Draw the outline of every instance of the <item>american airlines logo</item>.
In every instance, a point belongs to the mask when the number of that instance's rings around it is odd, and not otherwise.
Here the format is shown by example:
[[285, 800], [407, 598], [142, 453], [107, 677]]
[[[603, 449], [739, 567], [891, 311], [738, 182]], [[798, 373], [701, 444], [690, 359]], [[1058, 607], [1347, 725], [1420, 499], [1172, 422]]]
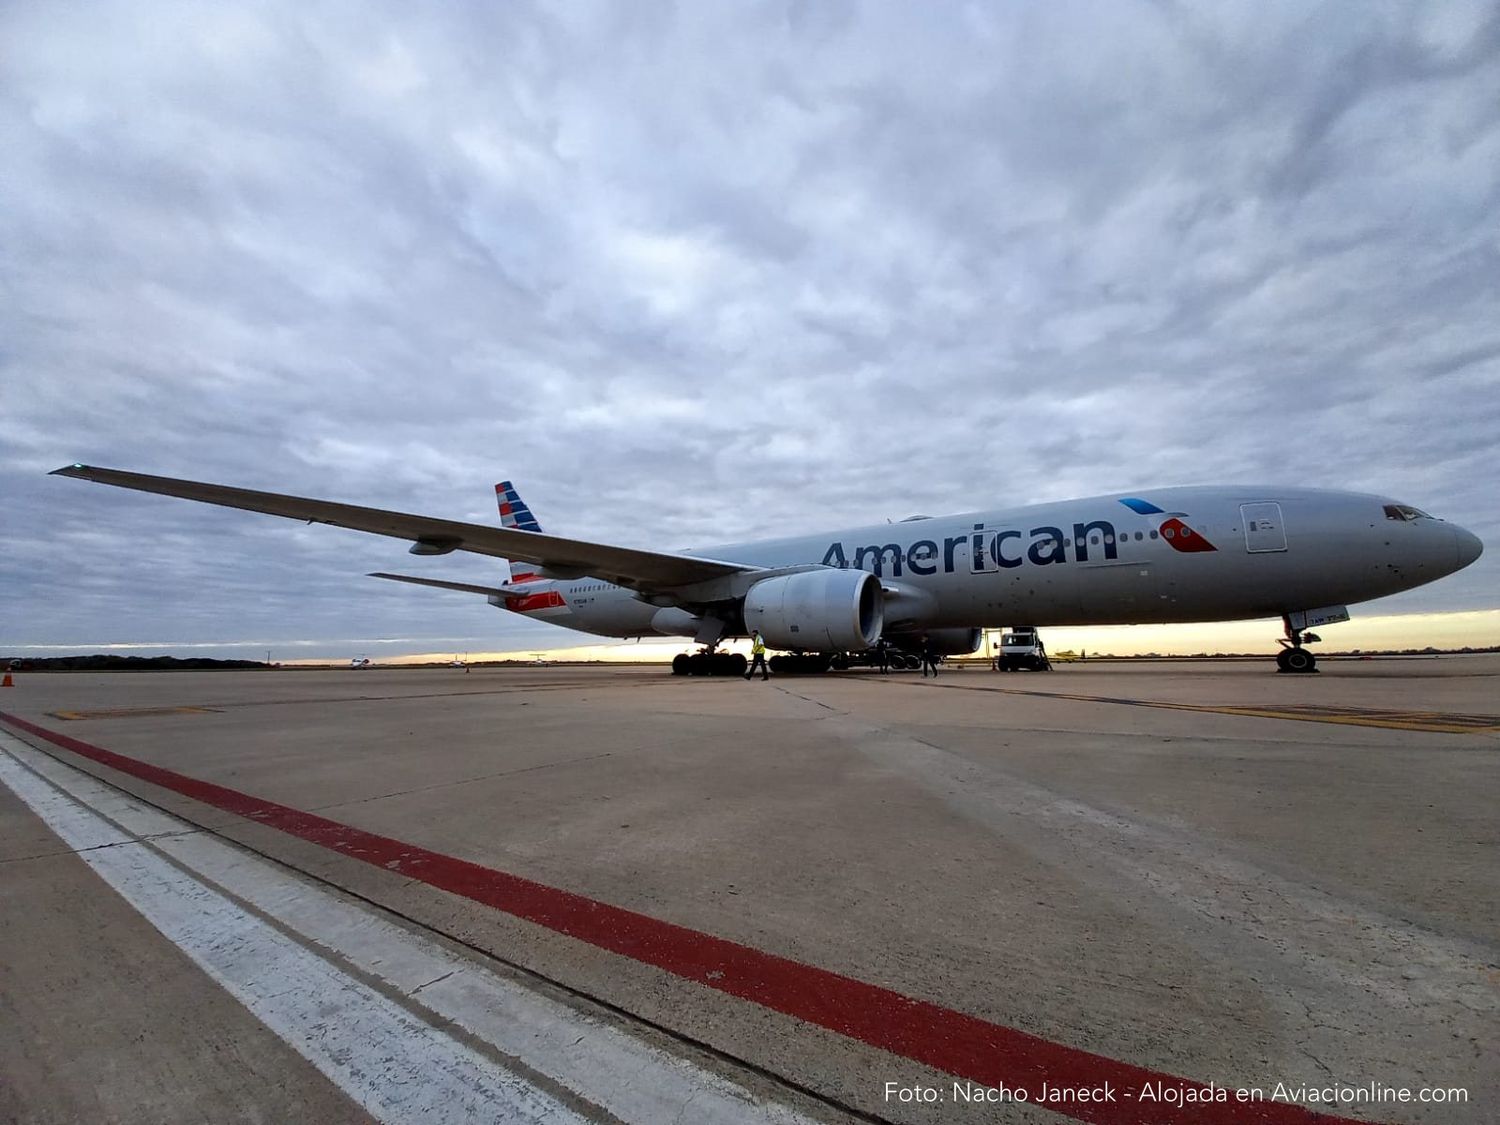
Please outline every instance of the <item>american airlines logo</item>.
[[[898, 543], [874, 544], [847, 548], [842, 542], [831, 542], [822, 560], [823, 565], [868, 570], [878, 576], [901, 577], [904, 569], [914, 575], [953, 573], [957, 568], [956, 558], [962, 548], [967, 557], [969, 571], [977, 573], [1016, 568], [1028, 562], [1038, 566], [1068, 563], [1068, 540], [1061, 528], [1049, 525], [1033, 528], [1027, 533], [1014, 529], [990, 531], [978, 524], [970, 534], [916, 540], [904, 546]], [[1102, 559], [1117, 559], [1117, 537], [1114, 525], [1104, 520], [1073, 524], [1073, 561], [1088, 562], [1091, 544], [1102, 548]]]
[[1156, 505], [1139, 498], [1124, 498], [1119, 502], [1141, 515], [1161, 515], [1165, 518], [1152, 538], [1158, 534], [1175, 550], [1186, 553], [1209, 552], [1216, 551], [1216, 547], [1203, 536], [1186, 525], [1183, 520], [1187, 513], [1167, 513]]
[[[837, 541], [830, 543], [822, 560], [822, 565], [867, 570], [879, 577], [901, 577], [904, 572], [920, 576], [955, 573], [963, 556], [971, 573], [988, 573], [1017, 568], [1029, 563], [1037, 566], [1117, 560], [1119, 544], [1132, 534], [1118, 531], [1112, 522], [1104, 519], [1073, 523], [1070, 536], [1060, 527], [1045, 524], [1024, 532], [1018, 529], [989, 530], [977, 523], [971, 533], [934, 539], [919, 539], [904, 545], [897, 542], [853, 546]], [[1214, 545], [1182, 521], [1186, 513], [1169, 513], [1145, 501], [1132, 498], [1120, 502], [1140, 514], [1167, 517], [1148, 535], [1151, 540], [1162, 539], [1176, 551], [1191, 553], [1216, 551]], [[1145, 539], [1147, 534], [1137, 531], [1134, 538]]]

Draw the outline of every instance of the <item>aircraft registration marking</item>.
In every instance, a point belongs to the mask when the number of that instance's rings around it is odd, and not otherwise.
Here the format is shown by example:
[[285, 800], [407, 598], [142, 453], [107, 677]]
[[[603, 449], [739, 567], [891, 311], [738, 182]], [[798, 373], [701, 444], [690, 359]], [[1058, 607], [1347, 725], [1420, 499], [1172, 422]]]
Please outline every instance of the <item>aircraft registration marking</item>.
[[1098, 696], [1003, 687], [982, 687], [975, 685], [943, 684], [938, 686], [964, 690], [987, 691], [1005, 694], [1206, 713], [1341, 724], [1436, 733], [1483, 733], [1500, 732], [1500, 716], [1358, 708], [1327, 705], [1304, 705], [1252, 706], [1192, 704], [1153, 700]]

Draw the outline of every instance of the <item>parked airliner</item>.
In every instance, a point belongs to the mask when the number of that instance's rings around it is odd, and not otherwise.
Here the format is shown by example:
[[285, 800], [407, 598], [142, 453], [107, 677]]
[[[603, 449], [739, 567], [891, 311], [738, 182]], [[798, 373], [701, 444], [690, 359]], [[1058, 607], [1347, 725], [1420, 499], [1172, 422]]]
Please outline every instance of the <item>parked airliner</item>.
[[1006, 508], [679, 552], [642, 550], [545, 534], [511, 484], [496, 485], [500, 528], [279, 494], [74, 464], [57, 475], [410, 540], [410, 553], [427, 556], [466, 551], [509, 560], [510, 577], [492, 586], [378, 572], [376, 577], [482, 595], [499, 608], [580, 631], [610, 637], [685, 636], [711, 649], [723, 639], [759, 630], [773, 649], [828, 657], [869, 650], [882, 640], [909, 648], [923, 635], [947, 655], [973, 652], [989, 627], [1201, 622], [1280, 616], [1286, 631], [1277, 666], [1288, 673], [1314, 671], [1311, 628], [1348, 619], [1347, 606], [1430, 583], [1475, 562], [1484, 548], [1475, 534], [1383, 496], [1303, 488], [1208, 486], [1162, 488], [1017, 508]]

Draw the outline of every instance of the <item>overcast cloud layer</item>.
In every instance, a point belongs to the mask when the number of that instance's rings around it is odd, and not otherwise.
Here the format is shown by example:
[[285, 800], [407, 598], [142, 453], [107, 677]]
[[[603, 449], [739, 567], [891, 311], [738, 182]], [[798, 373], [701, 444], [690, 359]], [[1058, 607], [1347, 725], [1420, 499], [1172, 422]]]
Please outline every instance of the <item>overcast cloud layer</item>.
[[462, 597], [361, 578], [379, 568], [485, 581], [496, 564], [473, 555], [413, 561], [396, 542], [42, 476], [75, 460], [490, 522], [495, 479], [514, 478], [549, 531], [668, 548], [1172, 483], [1283, 482], [1386, 492], [1473, 528], [1491, 548], [1469, 571], [1366, 612], [1494, 608], [1500, 567], [1495, 441], [1500, 422], [1500, 10], [1492, 4], [1233, 5], [1099, 4], [337, 4], [188, 5], [11, 3], [0, 10], [0, 500], [3, 516], [1, 646], [230, 641], [343, 656], [362, 638], [401, 638], [375, 651], [538, 647], [575, 638]]

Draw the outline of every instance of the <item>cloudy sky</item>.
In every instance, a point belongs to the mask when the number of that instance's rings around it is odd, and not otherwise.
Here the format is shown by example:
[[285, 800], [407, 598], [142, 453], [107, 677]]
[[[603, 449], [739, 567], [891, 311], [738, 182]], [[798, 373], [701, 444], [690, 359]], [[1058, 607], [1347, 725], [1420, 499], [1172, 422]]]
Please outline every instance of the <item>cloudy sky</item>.
[[1435, 586], [1369, 606], [1365, 614], [1451, 613], [1500, 607], [1496, 441], [1500, 420], [1500, 17], [1496, 4], [1059, 3], [942, 5], [819, 3], [65, 4], [13, 1], [0, 7], [0, 650], [153, 642], [287, 656], [546, 647], [575, 636], [493, 611], [479, 600], [362, 578], [375, 568], [488, 581], [496, 564], [477, 555], [413, 561], [396, 542], [43, 476], [74, 460], [489, 522], [495, 479], [514, 478], [548, 531], [664, 548], [1174, 483], [1281, 482], [1387, 492], [1472, 528], [1491, 545], [1481, 563]]

